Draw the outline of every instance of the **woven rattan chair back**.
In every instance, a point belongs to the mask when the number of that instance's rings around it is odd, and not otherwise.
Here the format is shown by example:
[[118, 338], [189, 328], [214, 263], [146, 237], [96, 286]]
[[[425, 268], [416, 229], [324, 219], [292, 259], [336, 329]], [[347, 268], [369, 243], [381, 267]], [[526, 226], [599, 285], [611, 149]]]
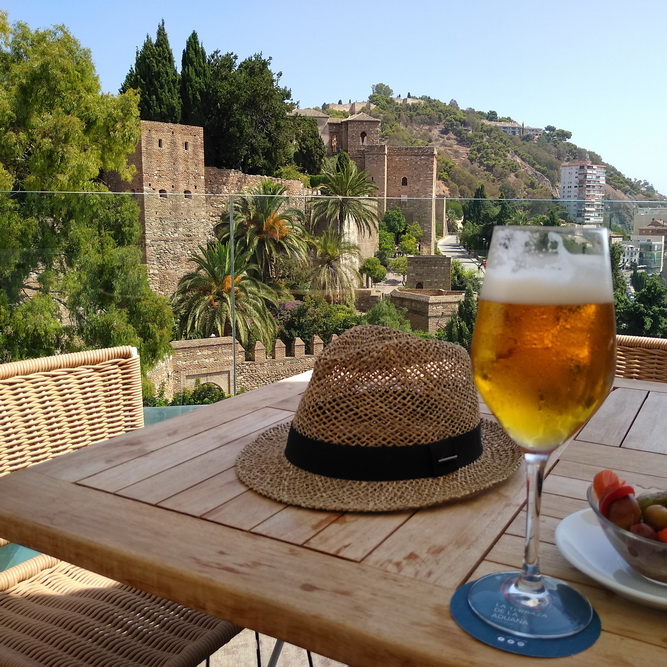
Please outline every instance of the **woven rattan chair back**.
[[0, 365], [0, 476], [7, 473], [143, 426], [140, 361], [136, 348], [125, 346], [14, 362]]
[[616, 376], [631, 379], [667, 382], [667, 339], [621, 335], [617, 335]]
[[[28, 665], [109, 666], [151, 665], [155, 667], [195, 667], [239, 633], [241, 627], [125, 585], [46, 555], [38, 555], [0, 573], [0, 665], [11, 667]], [[143, 426], [140, 361], [134, 347], [118, 347], [0, 365], [0, 474], [5, 474]]]

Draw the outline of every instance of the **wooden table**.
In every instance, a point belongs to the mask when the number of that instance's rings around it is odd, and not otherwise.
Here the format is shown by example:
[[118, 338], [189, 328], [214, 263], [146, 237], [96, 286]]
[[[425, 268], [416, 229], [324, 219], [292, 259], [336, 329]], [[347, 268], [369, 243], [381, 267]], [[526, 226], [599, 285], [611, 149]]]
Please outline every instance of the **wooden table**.
[[[264, 429], [291, 418], [309, 378], [304, 374], [0, 478], [0, 535], [136, 586], [353, 665], [513, 665], [534, 662], [484, 646], [460, 630], [449, 614], [449, 600], [458, 586], [483, 574], [520, 566], [523, 543], [524, 480], [522, 471], [492, 491], [452, 506], [380, 515], [327, 513], [284, 506], [247, 490], [236, 478], [234, 464], [238, 451]], [[667, 384], [619, 380], [605, 404], [574, 441], [557, 453], [544, 487], [541, 545], [542, 571], [570, 581], [589, 598], [602, 618], [603, 634], [589, 651], [553, 663], [597, 666], [601, 665], [667, 664], [667, 614], [623, 599], [568, 565], [554, 544], [554, 528], [562, 517], [586, 506], [585, 490], [597, 469], [610, 466], [637, 484], [667, 488]]]

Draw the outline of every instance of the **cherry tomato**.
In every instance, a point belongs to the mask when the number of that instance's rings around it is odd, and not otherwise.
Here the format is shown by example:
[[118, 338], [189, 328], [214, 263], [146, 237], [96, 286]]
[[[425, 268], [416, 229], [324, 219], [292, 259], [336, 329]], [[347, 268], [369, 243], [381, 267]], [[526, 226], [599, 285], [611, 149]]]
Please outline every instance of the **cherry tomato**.
[[596, 474], [593, 480], [593, 489], [598, 499], [601, 499], [602, 497], [608, 489], [619, 487], [625, 484], [625, 481], [620, 479], [618, 475], [613, 470], [605, 469]]

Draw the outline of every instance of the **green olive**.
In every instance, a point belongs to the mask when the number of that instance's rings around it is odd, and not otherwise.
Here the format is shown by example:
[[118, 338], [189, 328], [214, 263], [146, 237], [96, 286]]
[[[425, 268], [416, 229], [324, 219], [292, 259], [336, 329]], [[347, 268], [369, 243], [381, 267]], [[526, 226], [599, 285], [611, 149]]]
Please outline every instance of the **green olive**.
[[667, 506], [667, 491], [662, 491], [658, 492], [644, 494], [637, 496], [637, 500], [643, 512], [649, 505], [658, 505]]
[[657, 531], [667, 528], [667, 507], [655, 504], [649, 506], [644, 510], [643, 515], [644, 521], [654, 528]]

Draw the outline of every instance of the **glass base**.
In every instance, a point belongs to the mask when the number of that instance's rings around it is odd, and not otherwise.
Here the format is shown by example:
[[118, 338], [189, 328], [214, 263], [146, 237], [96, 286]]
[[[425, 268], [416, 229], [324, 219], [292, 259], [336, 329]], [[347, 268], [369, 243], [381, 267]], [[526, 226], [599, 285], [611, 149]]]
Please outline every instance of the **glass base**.
[[517, 636], [529, 638], [560, 638], [577, 634], [588, 626], [593, 616], [592, 607], [586, 598], [563, 582], [547, 577], [542, 577], [543, 590], [526, 592], [520, 591], [516, 585], [519, 575], [515, 572], [505, 572], [485, 576], [474, 582], [468, 593], [468, 603], [475, 614], [483, 621], [494, 627]]

